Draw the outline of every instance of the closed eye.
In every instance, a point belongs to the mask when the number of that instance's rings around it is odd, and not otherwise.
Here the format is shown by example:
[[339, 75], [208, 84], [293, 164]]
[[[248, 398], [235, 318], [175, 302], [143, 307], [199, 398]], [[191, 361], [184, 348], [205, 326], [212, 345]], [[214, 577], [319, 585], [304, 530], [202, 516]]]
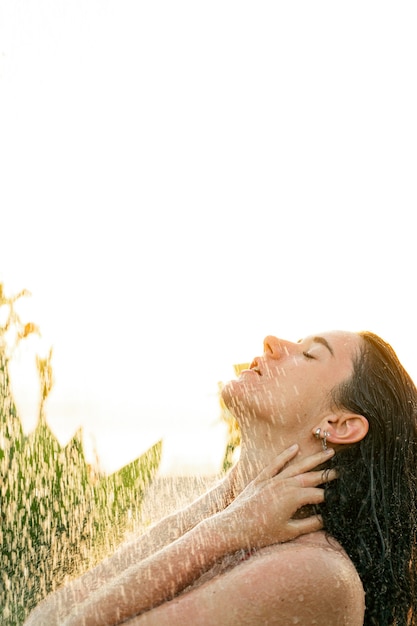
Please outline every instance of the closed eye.
[[306, 358], [311, 359], [315, 359], [315, 357], [309, 353], [304, 351], [303, 354]]

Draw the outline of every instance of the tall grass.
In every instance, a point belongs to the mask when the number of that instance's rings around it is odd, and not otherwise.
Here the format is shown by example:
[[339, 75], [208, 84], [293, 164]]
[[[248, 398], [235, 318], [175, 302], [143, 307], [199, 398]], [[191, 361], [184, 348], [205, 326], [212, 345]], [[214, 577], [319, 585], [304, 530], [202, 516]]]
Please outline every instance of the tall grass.
[[19, 341], [37, 328], [30, 324], [22, 325], [14, 309], [14, 303], [24, 292], [13, 298], [6, 298], [0, 284], [0, 306], [9, 307], [9, 314], [5, 323], [0, 328], [0, 620], [1, 626], [19, 626], [38, 602], [68, 579], [88, 568], [120, 543], [126, 532], [133, 529], [140, 520], [140, 510], [144, 495], [159, 466], [161, 454], [161, 441], [135, 461], [110, 476], [106, 476], [86, 463], [81, 434], [79, 430], [66, 446], [61, 446], [47, 424], [45, 405], [52, 386], [51, 353], [46, 360], [38, 360], [41, 389], [39, 419], [35, 430], [28, 435], [24, 434], [12, 394], [9, 372], [9, 359], [5, 336], [13, 326]]

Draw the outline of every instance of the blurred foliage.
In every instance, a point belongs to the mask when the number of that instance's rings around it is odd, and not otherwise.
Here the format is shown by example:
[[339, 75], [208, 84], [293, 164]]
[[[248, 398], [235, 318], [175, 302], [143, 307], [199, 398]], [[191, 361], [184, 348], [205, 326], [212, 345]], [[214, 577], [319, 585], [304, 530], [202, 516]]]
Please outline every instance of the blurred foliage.
[[7, 298], [0, 283], [0, 308], [7, 309], [0, 325], [0, 623], [4, 626], [19, 626], [38, 602], [66, 580], [90, 567], [118, 545], [128, 531], [133, 530], [140, 521], [140, 511], [145, 491], [158, 470], [161, 454], [161, 441], [136, 460], [110, 476], [106, 476], [86, 463], [80, 429], [66, 446], [61, 446], [47, 424], [45, 413], [45, 403], [53, 385], [51, 360], [52, 352], [44, 359], [36, 359], [40, 381], [40, 403], [39, 418], [35, 431], [25, 437], [12, 395], [8, 368], [10, 349], [10, 339], [6, 339], [12, 330], [12, 348], [30, 334], [39, 332], [34, 324], [23, 324], [15, 310], [16, 301], [28, 293], [24, 291], [12, 298]]
[[[222, 464], [222, 471], [227, 472], [235, 463], [239, 454], [241, 441], [240, 429], [235, 417], [233, 415], [227, 408], [222, 398], [221, 393], [223, 387], [223, 383], [218, 383], [219, 393], [219, 399], [221, 410], [221, 420], [225, 422], [227, 426], [227, 440], [225, 453]], [[249, 363], [234, 364], [234, 371], [236, 376], [239, 376], [242, 370], [249, 368]]]

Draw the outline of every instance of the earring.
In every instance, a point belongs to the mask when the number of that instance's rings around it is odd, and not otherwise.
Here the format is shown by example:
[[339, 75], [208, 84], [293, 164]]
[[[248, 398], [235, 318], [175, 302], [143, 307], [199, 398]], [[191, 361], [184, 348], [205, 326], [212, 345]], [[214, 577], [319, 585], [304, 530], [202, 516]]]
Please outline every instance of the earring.
[[317, 439], [321, 439], [321, 440], [323, 451], [327, 450], [327, 438], [328, 438], [330, 434], [329, 432], [324, 430], [323, 433], [323, 437], [321, 437], [321, 429], [317, 428], [314, 434], [315, 438]]

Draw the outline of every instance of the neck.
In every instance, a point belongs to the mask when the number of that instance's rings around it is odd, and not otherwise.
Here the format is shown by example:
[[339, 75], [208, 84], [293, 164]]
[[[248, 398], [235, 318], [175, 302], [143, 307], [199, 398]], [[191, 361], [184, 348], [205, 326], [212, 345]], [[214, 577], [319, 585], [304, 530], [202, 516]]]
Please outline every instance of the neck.
[[298, 434], [298, 436], [280, 434], [279, 436], [271, 427], [260, 428], [258, 424], [255, 432], [251, 432], [251, 429], [242, 429], [241, 438], [241, 450], [239, 459], [232, 470], [232, 478], [234, 497], [244, 489], [251, 481], [255, 479], [264, 468], [275, 460], [277, 456], [293, 444], [298, 443], [300, 448], [296, 458], [297, 461], [306, 456], [318, 451], [317, 442], [309, 433], [303, 437]]

